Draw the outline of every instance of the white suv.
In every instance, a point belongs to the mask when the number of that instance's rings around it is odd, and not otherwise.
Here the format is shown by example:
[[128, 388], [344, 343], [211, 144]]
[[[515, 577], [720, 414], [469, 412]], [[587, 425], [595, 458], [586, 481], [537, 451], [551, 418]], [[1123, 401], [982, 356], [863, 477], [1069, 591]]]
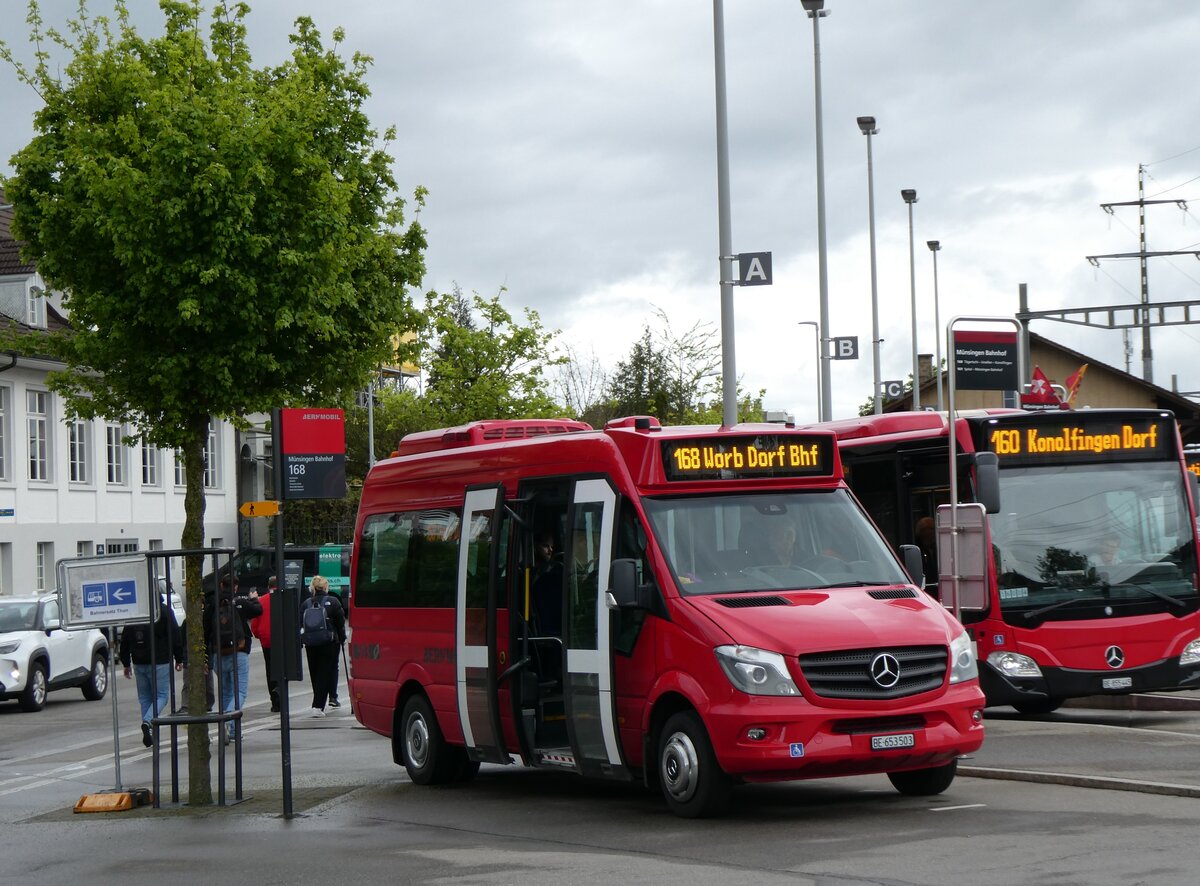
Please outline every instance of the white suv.
[[100, 700], [105, 696], [108, 685], [108, 643], [103, 632], [97, 629], [70, 631], [62, 629], [58, 595], [49, 594], [35, 597], [0, 597], [0, 700], [16, 699], [24, 711], [39, 711], [44, 706], [48, 690], [79, 686], [86, 700]]

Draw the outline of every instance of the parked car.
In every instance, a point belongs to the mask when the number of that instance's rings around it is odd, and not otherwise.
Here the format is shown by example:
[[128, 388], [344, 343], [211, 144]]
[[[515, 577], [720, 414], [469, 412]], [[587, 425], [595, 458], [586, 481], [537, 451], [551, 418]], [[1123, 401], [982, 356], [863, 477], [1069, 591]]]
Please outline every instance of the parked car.
[[95, 701], [105, 697], [109, 682], [108, 643], [103, 632], [97, 629], [67, 631], [63, 629], [57, 594], [25, 597], [0, 597], [0, 700], [16, 699], [24, 711], [39, 711], [44, 706], [48, 691], [71, 687], [80, 687], [85, 699]]

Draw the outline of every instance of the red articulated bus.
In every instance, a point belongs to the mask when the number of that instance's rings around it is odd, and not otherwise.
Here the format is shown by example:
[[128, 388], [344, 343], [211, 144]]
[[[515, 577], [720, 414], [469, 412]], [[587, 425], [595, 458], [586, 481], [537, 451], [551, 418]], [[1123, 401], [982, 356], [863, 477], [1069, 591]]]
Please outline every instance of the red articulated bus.
[[983, 701], [972, 644], [955, 617], [914, 586], [905, 568], [920, 570], [920, 551], [907, 548], [902, 565], [845, 486], [833, 434], [762, 425], [662, 428], [653, 417], [611, 421], [602, 431], [568, 421], [487, 421], [403, 438], [397, 456], [374, 465], [363, 487], [353, 552], [350, 685], [354, 714], [363, 725], [392, 740], [394, 758], [419, 785], [473, 777], [483, 761], [657, 784], [674, 813], [691, 818], [721, 812], [735, 783], [885, 773], [903, 794], [936, 795], [952, 783], [958, 758], [981, 746]]
[[[1100, 409], [1030, 413], [1012, 409], [962, 412], [956, 422], [960, 501], [984, 500], [981, 490], [998, 487], [998, 501], [985, 503], [992, 556], [987, 558], [986, 592], [978, 610], [957, 613], [977, 643], [981, 683], [990, 705], [1010, 705], [1023, 714], [1047, 714], [1072, 697], [1200, 688], [1200, 595], [1197, 590], [1197, 542], [1194, 498], [1174, 415], [1164, 410]], [[947, 414], [909, 411], [818, 424], [836, 433], [848, 483], [890, 542], [897, 545], [915, 540], [918, 524], [950, 498]], [[929, 576], [934, 594], [938, 575]]]

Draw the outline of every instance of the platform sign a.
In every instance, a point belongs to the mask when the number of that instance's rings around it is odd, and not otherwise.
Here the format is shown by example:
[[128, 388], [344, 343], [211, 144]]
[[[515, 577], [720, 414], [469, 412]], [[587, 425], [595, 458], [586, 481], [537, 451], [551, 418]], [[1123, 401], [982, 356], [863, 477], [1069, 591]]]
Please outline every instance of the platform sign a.
[[345, 498], [346, 493], [344, 412], [340, 409], [289, 408], [281, 410], [281, 438], [283, 482], [282, 500]]
[[107, 625], [147, 621], [153, 616], [152, 606], [157, 602], [149, 591], [146, 560], [143, 555], [123, 553], [118, 555], [60, 560], [57, 564], [60, 604], [65, 629], [85, 629]]

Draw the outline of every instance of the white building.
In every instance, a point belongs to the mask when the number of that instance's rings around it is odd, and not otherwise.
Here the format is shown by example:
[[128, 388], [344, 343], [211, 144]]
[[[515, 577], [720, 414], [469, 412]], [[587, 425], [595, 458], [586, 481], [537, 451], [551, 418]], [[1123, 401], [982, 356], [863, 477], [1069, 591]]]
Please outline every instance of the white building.
[[[46, 386], [47, 373], [62, 364], [0, 350], [0, 595], [27, 594], [56, 587], [54, 564], [59, 559], [104, 553], [180, 548], [184, 517], [184, 473], [175, 453], [141, 443], [126, 445], [123, 439], [135, 429], [102, 420], [68, 421], [62, 400]], [[58, 295], [49, 293], [33, 265], [22, 262], [9, 230], [11, 211], [0, 190], [0, 325], [21, 329], [52, 328], [65, 324]], [[206, 477], [205, 545], [213, 547], [237, 547], [237, 458], [239, 443], [233, 427], [217, 420], [210, 425]]]

